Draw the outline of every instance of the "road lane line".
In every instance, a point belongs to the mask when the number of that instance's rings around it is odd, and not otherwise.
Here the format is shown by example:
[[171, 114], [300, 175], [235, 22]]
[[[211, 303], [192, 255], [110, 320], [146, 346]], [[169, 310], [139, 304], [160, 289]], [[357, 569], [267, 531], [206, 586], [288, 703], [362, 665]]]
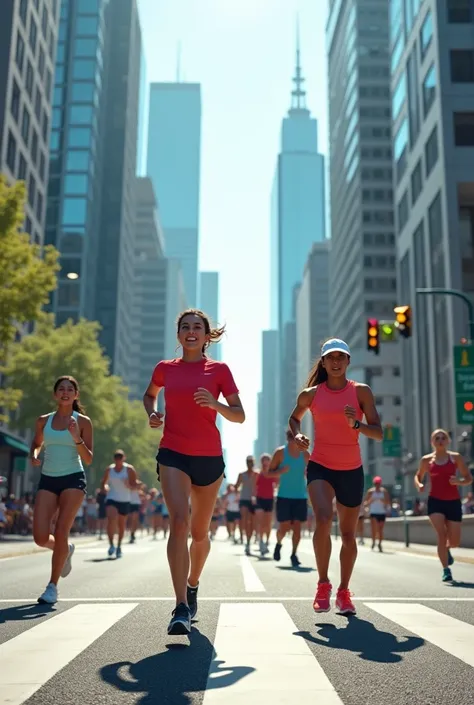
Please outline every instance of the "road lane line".
[[244, 582], [246, 592], [267, 592], [263, 584], [260, 580], [250, 560], [247, 556], [241, 556], [240, 561]]
[[101, 636], [117, 622], [133, 610], [137, 604], [89, 604], [76, 606], [47, 620], [0, 645], [0, 705], [21, 705], [57, 673]]
[[216, 655], [210, 667], [203, 705], [239, 705], [243, 702], [254, 703], [261, 705], [292, 705], [296, 702], [300, 705], [313, 705], [318, 702], [328, 705], [344, 705], [303, 637], [295, 634], [298, 630], [284, 606], [278, 603], [265, 605], [245, 604], [221, 604], [214, 645]]
[[[302, 596], [233, 596], [199, 597], [200, 602], [204, 601], [211, 602], [240, 602], [244, 601], [255, 602], [308, 602], [312, 604], [315, 595]], [[151, 602], [175, 602], [175, 597], [169, 596], [165, 597], [127, 596], [123, 597], [83, 597], [59, 598], [58, 603], [90, 603]], [[387, 596], [381, 597], [359, 597], [351, 596], [352, 601], [367, 602], [385, 602], [389, 601], [398, 602], [474, 602], [474, 597], [391, 597]], [[25, 598], [0, 598], [0, 604], [22, 604], [29, 605], [37, 603], [37, 597], [29, 597]]]
[[420, 604], [380, 603], [363, 603], [368, 607], [395, 623], [417, 635], [451, 655], [456, 657], [470, 666], [474, 666], [474, 626]]

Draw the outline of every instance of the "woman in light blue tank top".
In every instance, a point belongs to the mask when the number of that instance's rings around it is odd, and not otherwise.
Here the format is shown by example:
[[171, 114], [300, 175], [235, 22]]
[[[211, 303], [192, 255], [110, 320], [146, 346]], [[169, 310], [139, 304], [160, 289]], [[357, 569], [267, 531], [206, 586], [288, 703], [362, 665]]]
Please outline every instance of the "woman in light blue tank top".
[[[34, 539], [37, 545], [53, 550], [51, 578], [45, 590], [38, 600], [39, 604], [54, 604], [58, 598], [57, 584], [60, 577], [66, 577], [71, 572], [71, 561], [75, 546], [69, 542], [69, 533], [86, 494], [86, 479], [83, 466], [91, 463], [93, 454], [93, 438], [92, 425], [79, 402], [79, 387], [76, 380], [69, 376], [61, 376], [54, 385], [54, 395], [57, 405], [57, 411], [39, 417], [36, 422], [35, 433], [31, 446], [30, 459], [33, 466], [43, 466], [35, 500], [33, 530]], [[50, 532], [52, 521], [57, 512], [54, 537]], [[43, 461], [39, 456], [44, 447]]]

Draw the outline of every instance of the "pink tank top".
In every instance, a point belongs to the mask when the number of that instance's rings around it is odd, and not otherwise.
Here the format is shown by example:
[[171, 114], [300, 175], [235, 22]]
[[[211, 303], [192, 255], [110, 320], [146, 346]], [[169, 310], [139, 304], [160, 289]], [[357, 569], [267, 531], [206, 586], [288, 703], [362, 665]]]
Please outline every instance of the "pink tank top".
[[329, 390], [326, 383], [318, 385], [310, 408], [314, 424], [314, 445], [310, 460], [329, 469], [344, 471], [358, 469], [362, 464], [359, 442], [359, 432], [350, 428], [344, 413], [344, 407], [348, 405], [356, 408], [356, 417], [360, 422], [364, 416], [358, 401], [355, 382], [348, 380], [347, 384], [342, 390]]

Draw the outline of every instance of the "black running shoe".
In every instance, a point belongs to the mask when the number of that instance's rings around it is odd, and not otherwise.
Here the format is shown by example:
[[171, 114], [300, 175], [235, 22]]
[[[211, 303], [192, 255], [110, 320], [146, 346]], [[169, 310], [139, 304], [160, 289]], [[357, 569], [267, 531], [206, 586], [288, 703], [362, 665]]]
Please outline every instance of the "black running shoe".
[[191, 618], [192, 620], [196, 615], [198, 607], [197, 601], [197, 597], [199, 585], [192, 587], [188, 585], [187, 588], [187, 600], [190, 612]]
[[274, 551], [273, 557], [275, 561], [280, 561], [281, 557], [281, 547], [282, 547], [280, 543], [276, 543]]
[[301, 564], [296, 554], [292, 554], [290, 558], [292, 566], [293, 567], [295, 568], [300, 566]]
[[189, 608], [185, 603], [181, 603], [172, 611], [172, 618], [168, 626], [168, 635], [185, 635], [191, 633], [191, 616]]

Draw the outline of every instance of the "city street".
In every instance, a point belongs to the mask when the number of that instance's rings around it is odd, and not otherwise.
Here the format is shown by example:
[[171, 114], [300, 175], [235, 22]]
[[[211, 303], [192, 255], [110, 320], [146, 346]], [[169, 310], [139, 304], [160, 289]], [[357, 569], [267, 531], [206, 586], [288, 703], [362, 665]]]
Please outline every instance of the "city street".
[[[230, 544], [221, 530], [214, 544], [201, 586], [199, 608], [190, 638], [167, 636], [166, 629], [173, 603], [164, 541], [144, 537], [132, 546], [125, 542], [123, 559], [113, 561], [106, 558], [107, 541], [93, 541], [77, 546], [71, 575], [60, 584], [60, 601], [53, 609], [35, 604], [48, 579], [50, 559], [48, 552], [0, 559], [0, 705], [62, 705], [66, 703], [113, 705], [151, 704], [258, 705], [315, 705], [362, 705], [370, 702], [379, 705], [440, 705], [448, 700], [459, 705], [471, 705], [474, 661], [474, 564], [454, 563], [455, 585], [441, 584], [439, 563], [433, 557], [397, 552], [391, 543], [383, 554], [361, 547], [352, 587], [359, 615], [349, 620], [333, 612], [315, 616], [311, 607], [317, 578], [310, 539], [304, 539], [299, 554], [302, 565], [297, 571], [289, 566], [290, 544], [284, 544], [281, 563], [256, 556], [244, 557], [243, 547]], [[333, 584], [337, 587], [337, 540], [332, 561]]]

